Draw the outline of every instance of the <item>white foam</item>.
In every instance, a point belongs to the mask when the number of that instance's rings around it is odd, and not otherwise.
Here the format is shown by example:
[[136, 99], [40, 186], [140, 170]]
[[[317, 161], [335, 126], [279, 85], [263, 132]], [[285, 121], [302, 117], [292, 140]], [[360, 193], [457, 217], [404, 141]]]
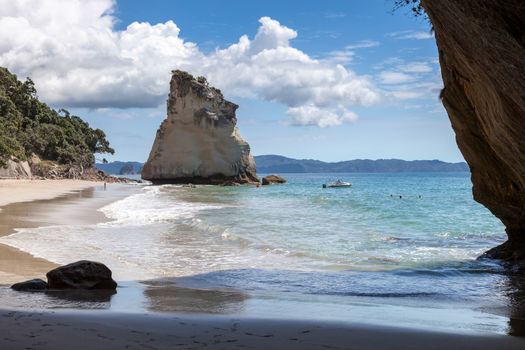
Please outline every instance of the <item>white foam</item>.
[[179, 200], [173, 197], [173, 192], [170, 192], [171, 196], [167, 196], [163, 191], [163, 186], [145, 187], [143, 193], [136, 194], [108, 205], [100, 209], [107, 217], [114, 220], [104, 225], [131, 225], [135, 226], [148, 225], [152, 223], [164, 222], [177, 219], [191, 218], [198, 212], [202, 210], [219, 209], [224, 206], [213, 205], [202, 203], [192, 203]]
[[161, 187], [145, 187], [143, 193], [136, 194], [108, 205], [99, 210], [113, 221], [91, 225], [61, 225], [17, 230], [11, 235], [0, 238], [0, 242], [15, 247], [36, 257], [43, 258], [58, 264], [64, 264], [83, 259], [102, 261], [113, 270], [117, 278], [133, 280], [158, 277], [168, 274], [177, 274], [165, 262], [171, 255], [163, 241], [169, 234], [170, 223], [178, 220], [191, 219], [198, 211], [221, 208], [222, 206], [185, 202], [177, 199], [172, 190], [169, 196], [163, 195]]

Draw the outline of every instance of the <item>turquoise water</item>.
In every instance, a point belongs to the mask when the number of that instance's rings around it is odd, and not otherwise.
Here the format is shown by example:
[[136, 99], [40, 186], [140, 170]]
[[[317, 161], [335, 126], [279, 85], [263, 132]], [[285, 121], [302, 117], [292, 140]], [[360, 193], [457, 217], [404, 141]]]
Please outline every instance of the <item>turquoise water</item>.
[[[6, 243], [61, 264], [80, 257], [103, 261], [112, 268], [118, 281], [146, 281], [141, 307], [155, 311], [178, 311], [244, 313], [272, 316], [284, 313], [290, 316], [369, 320], [380, 323], [386, 319], [395, 324], [411, 319], [412, 324], [424, 324], [428, 327], [462, 328], [479, 331], [507, 332], [509, 320], [523, 323], [523, 278], [507, 275], [502, 267], [493, 262], [475, 260], [481, 253], [505, 240], [504, 227], [489, 211], [472, 199], [470, 175], [466, 173], [401, 173], [397, 174], [286, 174], [286, 185], [228, 187], [206, 186], [191, 188], [170, 185], [142, 187], [138, 193], [101, 209], [113, 222], [94, 225], [46, 227], [24, 230], [1, 240]], [[133, 293], [131, 288], [119, 291], [120, 299], [113, 299], [113, 308], [137, 309], [121, 296]], [[322, 189], [322, 184], [335, 179], [352, 182], [352, 188]], [[189, 290], [226, 292], [226, 296], [214, 294], [215, 304], [209, 302], [209, 295], [196, 301], [194, 292], [185, 293]], [[450, 319], [452, 310], [460, 310]]]
[[[196, 190], [184, 189], [177, 196], [187, 201], [226, 205], [220, 209], [200, 212], [195, 217], [210, 226], [216, 226], [226, 231], [226, 238], [239, 240], [248, 246], [267, 252], [285, 255], [303, 260], [304, 267], [327, 270], [377, 270], [418, 267], [428, 268], [470, 261], [485, 250], [503, 241], [505, 236], [502, 224], [484, 208], [472, 199], [469, 174], [340, 174], [336, 175], [290, 174], [286, 185], [260, 188], [241, 188], [207, 187]], [[353, 182], [353, 188], [321, 189], [321, 183], [337, 178]]]

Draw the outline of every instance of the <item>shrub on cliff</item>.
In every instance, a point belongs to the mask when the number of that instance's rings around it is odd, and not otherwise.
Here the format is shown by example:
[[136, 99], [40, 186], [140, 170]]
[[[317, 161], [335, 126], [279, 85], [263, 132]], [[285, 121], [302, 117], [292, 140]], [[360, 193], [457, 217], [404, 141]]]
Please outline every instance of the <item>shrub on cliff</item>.
[[55, 161], [61, 164], [74, 164], [84, 168], [92, 166], [95, 161], [94, 153], [114, 153], [102, 130], [91, 128], [88, 123], [64, 110], [56, 111], [39, 100], [34, 84], [29, 78], [24, 82], [20, 81], [5, 68], [0, 67], [0, 163], [13, 156], [20, 160], [25, 160], [34, 153], [43, 159]]

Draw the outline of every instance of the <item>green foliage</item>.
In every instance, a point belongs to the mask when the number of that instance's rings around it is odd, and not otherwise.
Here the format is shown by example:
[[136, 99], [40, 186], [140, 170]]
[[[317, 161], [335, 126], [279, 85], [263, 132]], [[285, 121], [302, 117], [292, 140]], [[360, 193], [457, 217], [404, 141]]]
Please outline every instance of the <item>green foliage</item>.
[[198, 82], [206, 86], [208, 85], [207, 79], [203, 76], [199, 76], [196, 78], [197, 82]]
[[29, 78], [24, 82], [20, 81], [5, 68], [0, 67], [0, 163], [11, 155], [23, 161], [32, 154], [36, 154], [42, 159], [55, 161], [61, 164], [75, 164], [84, 167], [92, 166], [95, 160], [94, 153], [114, 153], [107, 140], [104, 132], [99, 129], [93, 129], [84, 121], [80, 117], [72, 115], [66, 110], [55, 111], [44, 103], [39, 101], [34, 84]]
[[172, 70], [172, 75], [174, 75], [186, 80], [194, 80], [195, 78], [190, 73], [183, 71], [176, 69], [178, 70]]
[[416, 17], [423, 16], [425, 15], [425, 12], [420, 0], [395, 0], [394, 5], [394, 10], [397, 10], [403, 7], [409, 7], [413, 13]]

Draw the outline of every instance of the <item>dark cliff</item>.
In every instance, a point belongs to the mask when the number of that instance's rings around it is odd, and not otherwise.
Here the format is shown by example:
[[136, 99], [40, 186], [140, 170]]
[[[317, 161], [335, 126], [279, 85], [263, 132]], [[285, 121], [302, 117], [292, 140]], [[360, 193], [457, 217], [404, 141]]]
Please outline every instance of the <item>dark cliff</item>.
[[471, 170], [474, 198], [488, 208], [505, 224], [509, 242], [488, 252], [491, 257], [524, 261], [525, 257], [525, 0], [479, 0], [475, 1], [455, 0], [422, 0], [421, 4], [431, 20], [435, 33], [444, 85], [441, 97], [455, 132], [458, 145]]

